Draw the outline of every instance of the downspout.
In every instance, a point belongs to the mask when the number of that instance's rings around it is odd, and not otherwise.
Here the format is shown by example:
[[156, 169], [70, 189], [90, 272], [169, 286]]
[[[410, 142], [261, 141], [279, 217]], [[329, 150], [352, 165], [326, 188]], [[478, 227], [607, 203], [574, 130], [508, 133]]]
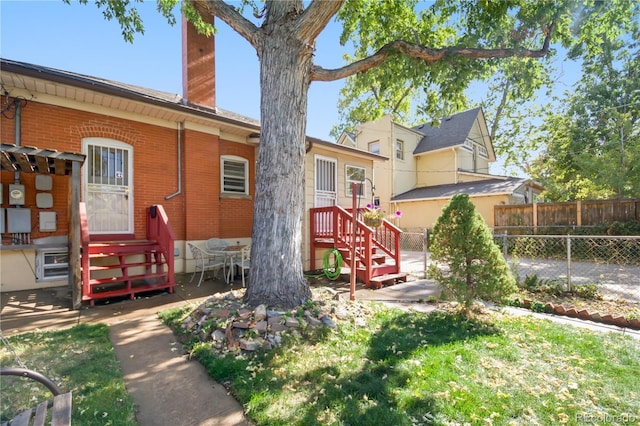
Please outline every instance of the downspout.
[[454, 183], [457, 184], [458, 182], [458, 167], [457, 160], [458, 160], [457, 156], [457, 152], [454, 146], [452, 149], [454, 157]]
[[169, 200], [180, 194], [181, 194], [181, 178], [182, 174], [181, 169], [181, 135], [183, 127], [183, 123], [178, 121], [177, 126], [177, 191], [172, 194], [165, 196], [165, 200]]
[[[14, 102], [16, 110], [15, 117], [15, 145], [20, 147], [21, 143], [21, 102], [19, 98], [14, 98]], [[14, 177], [14, 183], [19, 185], [20, 181], [20, 171], [16, 171]]]

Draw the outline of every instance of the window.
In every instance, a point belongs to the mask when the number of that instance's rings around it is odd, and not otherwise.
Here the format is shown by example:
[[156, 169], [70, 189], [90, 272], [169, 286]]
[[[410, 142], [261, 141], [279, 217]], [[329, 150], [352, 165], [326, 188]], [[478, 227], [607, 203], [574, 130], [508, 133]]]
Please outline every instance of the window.
[[379, 141], [373, 141], [375, 142], [370, 142], [368, 145], [368, 151], [372, 153], [379, 154], [380, 154], [380, 145]]
[[361, 167], [353, 166], [346, 165], [346, 196], [352, 196], [352, 184], [355, 183], [357, 184], [357, 194], [360, 198], [363, 194], [363, 182], [365, 179], [365, 169]]
[[396, 158], [400, 160], [404, 160], [404, 142], [401, 140], [396, 140]]
[[68, 276], [69, 269], [68, 260], [69, 260], [68, 251], [64, 250], [45, 250], [36, 252], [38, 253], [36, 260], [37, 276], [38, 281], [66, 279]]
[[221, 193], [242, 194], [248, 194], [248, 160], [240, 157], [232, 156], [221, 156]]

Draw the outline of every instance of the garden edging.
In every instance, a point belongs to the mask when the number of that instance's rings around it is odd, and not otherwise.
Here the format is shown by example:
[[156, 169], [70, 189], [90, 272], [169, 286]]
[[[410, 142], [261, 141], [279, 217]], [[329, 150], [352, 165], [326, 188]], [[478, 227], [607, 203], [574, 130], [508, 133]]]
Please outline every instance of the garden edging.
[[586, 309], [578, 309], [571, 307], [567, 308], [561, 304], [556, 305], [550, 302], [544, 303], [534, 301], [527, 299], [517, 300], [514, 306], [528, 309], [532, 311], [552, 314], [596, 322], [626, 328], [640, 330], [640, 318], [627, 318], [622, 315], [617, 315], [609, 313], [591, 312]]

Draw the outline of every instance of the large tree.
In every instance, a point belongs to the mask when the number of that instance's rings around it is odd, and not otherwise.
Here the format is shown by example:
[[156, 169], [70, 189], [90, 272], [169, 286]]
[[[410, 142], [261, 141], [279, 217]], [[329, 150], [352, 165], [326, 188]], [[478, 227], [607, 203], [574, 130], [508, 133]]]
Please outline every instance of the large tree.
[[603, 37], [599, 50], [585, 59], [583, 66], [583, 77], [558, 101], [564, 108], [546, 111], [544, 123], [537, 134], [536, 143], [544, 148], [540, 154], [531, 164], [531, 175], [546, 187], [545, 196], [554, 202], [579, 199], [640, 197], [640, 100], [640, 35], [637, 22], [635, 31], [625, 41]]
[[[542, 59], [517, 57], [499, 60], [458, 62], [455, 67], [431, 67], [414, 65], [411, 73], [402, 72], [410, 58], [386, 62], [375, 70], [348, 78], [339, 98], [340, 122], [333, 127], [331, 134], [336, 137], [344, 130], [355, 130], [356, 125], [390, 114], [397, 123], [408, 126], [430, 122], [472, 106], [472, 99], [481, 100], [496, 153], [509, 172], [527, 172], [531, 156], [539, 147], [533, 136], [545, 111], [556, 106], [540, 104], [540, 94], [549, 95], [567, 75], [563, 65], [587, 59], [600, 49], [604, 39], [623, 39], [628, 36], [640, 16], [640, 4], [635, 0], [611, 0], [607, 1], [583, 1], [565, 4], [574, 12], [563, 17], [563, 31], [556, 32], [549, 54]], [[537, 2], [531, 2], [503, 19], [477, 20], [478, 14], [469, 13], [469, 8], [482, 7], [469, 2], [452, 2], [444, 7], [442, 2], [405, 2], [393, 5], [393, 13], [402, 18], [395, 20], [391, 33], [381, 14], [391, 12], [390, 2], [385, 2], [387, 8], [370, 5], [358, 14], [349, 13], [342, 40], [352, 40], [354, 60], [364, 57], [379, 44], [381, 38], [404, 37], [420, 41], [424, 44], [449, 43], [452, 37], [457, 37], [456, 43], [478, 43], [479, 39], [494, 45], [504, 43], [505, 37], [516, 38], [518, 45], [533, 48], [540, 45], [540, 32], [530, 31], [530, 24], [539, 18], [539, 13], [550, 13]], [[490, 9], [505, 7], [505, 2], [491, 2]], [[427, 19], [418, 19], [413, 10], [416, 6]], [[469, 79], [484, 82], [467, 88]], [[456, 20], [458, 30], [452, 33], [452, 20]], [[528, 23], [523, 26], [516, 26], [518, 19]], [[470, 23], [468, 16], [475, 17]]]
[[[282, 0], [266, 1], [260, 11], [253, 7], [253, 18], [247, 19], [239, 8], [220, 0], [192, 0], [183, 4], [182, 11], [197, 27], [205, 29], [212, 17], [222, 20], [255, 48], [260, 64], [261, 102], [261, 134], [256, 177], [252, 239], [251, 280], [244, 299], [251, 304], [266, 303], [274, 306], [291, 307], [299, 305], [310, 297], [310, 289], [303, 275], [302, 260], [303, 176], [308, 88], [313, 82], [332, 81], [372, 71], [386, 62], [400, 63], [398, 74], [434, 73], [442, 76], [442, 99], [455, 100], [462, 87], [473, 79], [477, 61], [489, 61], [501, 58], [541, 58], [548, 54], [551, 39], [566, 32], [571, 10], [565, 2], [532, 2], [528, 0], [461, 1], [436, 1], [433, 11], [409, 14], [403, 7], [407, 0], [344, 0], [322, 1]], [[326, 69], [314, 63], [315, 43], [318, 36], [339, 11], [347, 29], [354, 25], [375, 25], [378, 37], [361, 57], [339, 69]], [[126, 31], [136, 32], [137, 19], [126, 20], [128, 0], [111, 1], [95, 0], [98, 5], [111, 11]], [[521, 45], [519, 34], [535, 34], [536, 46]], [[165, 15], [178, 0], [158, 0]], [[413, 36], [418, 27], [421, 34]]]

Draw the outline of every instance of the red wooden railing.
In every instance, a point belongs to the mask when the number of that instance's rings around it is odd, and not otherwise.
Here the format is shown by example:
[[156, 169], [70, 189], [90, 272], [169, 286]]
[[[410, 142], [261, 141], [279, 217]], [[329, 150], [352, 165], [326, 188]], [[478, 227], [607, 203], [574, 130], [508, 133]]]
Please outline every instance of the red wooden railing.
[[81, 276], [83, 291], [90, 278], [90, 258], [89, 253], [90, 235], [88, 225], [86, 210], [86, 205], [84, 202], [80, 202], [79, 209], [80, 222], [81, 250]]
[[357, 262], [354, 266], [350, 261], [350, 268], [357, 268], [360, 277], [367, 285], [375, 274], [373, 263], [374, 253], [380, 250], [386, 255], [392, 258], [395, 264], [393, 268], [381, 271], [385, 273], [398, 273], [400, 268], [400, 235], [402, 231], [391, 223], [385, 220], [380, 227], [370, 228], [363, 222], [357, 219], [357, 235], [354, 236], [354, 222], [352, 214], [340, 206], [310, 208], [311, 270], [316, 269], [315, 252], [316, 248], [331, 247], [341, 250], [348, 250], [355, 245]]
[[174, 248], [175, 234], [169, 222], [168, 217], [164, 209], [161, 205], [154, 205], [147, 208], [147, 239], [153, 241], [157, 242], [164, 257], [168, 271], [167, 279], [174, 282]]

